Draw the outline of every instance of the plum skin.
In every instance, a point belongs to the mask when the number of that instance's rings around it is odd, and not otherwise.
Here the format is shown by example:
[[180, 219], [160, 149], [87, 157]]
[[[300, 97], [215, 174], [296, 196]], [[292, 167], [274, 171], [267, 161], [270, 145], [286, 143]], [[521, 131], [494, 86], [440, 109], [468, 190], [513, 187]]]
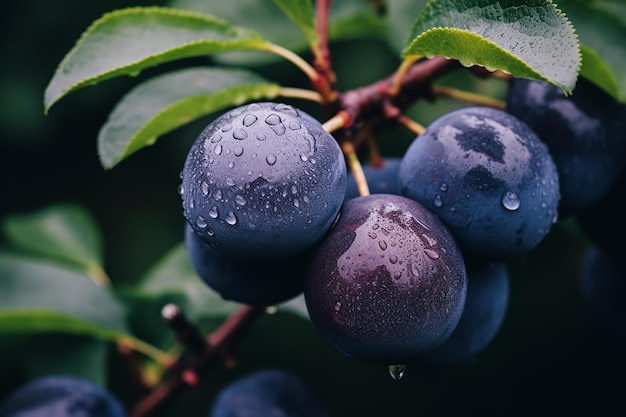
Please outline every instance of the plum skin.
[[69, 375], [47, 375], [30, 381], [21, 386], [6, 397], [0, 405], [0, 414], [4, 417], [17, 417], [21, 416], [38, 417], [127, 417], [126, 412], [119, 400], [106, 389], [89, 380]]
[[302, 293], [304, 277], [304, 273], [300, 271], [300, 267], [305, 261], [306, 254], [299, 255], [286, 259], [269, 262], [252, 261], [233, 259], [217, 251], [201, 238], [190, 225], [186, 223], [184, 241], [194, 269], [204, 283], [219, 294], [223, 299], [253, 305], [272, 305], [286, 301]]
[[332, 225], [341, 206], [345, 192], [347, 171], [343, 154], [337, 142], [316, 119], [299, 109], [282, 103], [260, 102], [238, 107], [225, 113], [206, 126], [189, 150], [181, 175], [181, 195], [184, 215], [192, 227], [211, 245], [224, 254], [242, 259], [265, 260], [284, 258], [303, 252], [315, 244]]
[[331, 417], [330, 411], [313, 390], [302, 378], [292, 372], [278, 368], [268, 368], [255, 371], [234, 380], [220, 391], [211, 408], [208, 417], [260, 416], [293, 417]]
[[530, 128], [516, 117], [498, 109], [477, 106], [455, 110], [436, 119], [413, 141], [404, 154], [398, 175], [402, 194], [423, 204], [439, 216], [452, 232], [465, 253], [487, 261], [508, 260], [528, 253], [542, 241], [558, 218], [559, 179], [555, 164], [546, 146]]
[[618, 102], [586, 78], [580, 77], [572, 96], [565, 96], [559, 88], [547, 82], [517, 78], [512, 79], [506, 98], [506, 111], [525, 122], [546, 143], [556, 165], [559, 174], [561, 199], [559, 205], [559, 210], [561, 217], [579, 212], [598, 201], [613, 185], [626, 166], [626, 141], [623, 134], [626, 129], [626, 105]]
[[325, 238], [315, 249], [308, 267], [305, 281], [304, 296], [312, 323], [326, 340], [345, 355], [362, 361], [392, 364], [401, 364], [409, 358], [443, 343], [450, 335], [459, 321], [466, 297], [467, 281], [465, 266], [461, 252], [451, 233], [437, 217], [420, 203], [398, 195], [371, 194], [346, 201], [338, 221]]

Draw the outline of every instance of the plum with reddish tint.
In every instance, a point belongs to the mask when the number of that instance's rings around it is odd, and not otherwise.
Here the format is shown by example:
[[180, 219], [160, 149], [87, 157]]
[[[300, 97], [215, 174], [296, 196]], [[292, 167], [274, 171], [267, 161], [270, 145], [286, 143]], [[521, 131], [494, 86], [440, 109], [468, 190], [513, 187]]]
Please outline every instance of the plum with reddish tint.
[[360, 360], [390, 364], [400, 364], [409, 358], [442, 344], [450, 335], [458, 323], [465, 303], [467, 280], [464, 260], [455, 239], [438, 217], [418, 202], [398, 195], [372, 194], [368, 196], [350, 199], [345, 203], [338, 221], [312, 255], [305, 282], [304, 294], [311, 321], [328, 342], [346, 355]]

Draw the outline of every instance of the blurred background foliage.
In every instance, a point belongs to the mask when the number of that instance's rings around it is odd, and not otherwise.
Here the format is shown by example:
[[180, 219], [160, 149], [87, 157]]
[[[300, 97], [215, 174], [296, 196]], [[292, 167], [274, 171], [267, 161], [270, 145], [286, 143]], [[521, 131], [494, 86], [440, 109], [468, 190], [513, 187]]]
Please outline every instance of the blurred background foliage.
[[[579, 293], [580, 265], [587, 242], [574, 222], [562, 221], [532, 255], [511, 264], [511, 299], [504, 327], [489, 348], [471, 362], [435, 374], [411, 368], [400, 382], [392, 380], [383, 367], [354, 362], [331, 349], [316, 335], [308, 322], [294, 316], [267, 316], [259, 320], [241, 342], [235, 368], [214, 367], [198, 388], [189, 391], [175, 405], [171, 415], [204, 416], [211, 398], [227, 381], [259, 367], [288, 367], [308, 380], [337, 415], [462, 415], [527, 416], [567, 414], [575, 411], [581, 414], [608, 415], [622, 408], [623, 384], [619, 382], [626, 371], [626, 342], [594, 315]], [[183, 217], [178, 189], [180, 172], [188, 149], [211, 116], [178, 129], [108, 172], [98, 162], [96, 135], [115, 104], [130, 87], [156, 73], [149, 69], [136, 78], [120, 78], [76, 93], [54, 106], [48, 115], [43, 115], [43, 92], [56, 67], [84, 29], [105, 12], [132, 5], [165, 5], [165, 1], [131, 1], [32, 0], [6, 2], [0, 15], [0, 175], [0, 217], [37, 210], [54, 203], [77, 202], [90, 210], [104, 234], [105, 268], [114, 285], [132, 284], [183, 238]], [[73, 366], [112, 386], [113, 391], [127, 401], [135, 395], [117, 355], [109, 355], [108, 372], [92, 368], [88, 360], [106, 355], [109, 346], [79, 337], [36, 336], [0, 337], [0, 397], [18, 382], [10, 371], [26, 361], [33, 374], [62, 370], [69, 359], [62, 354], [68, 347], [84, 343], [87, 360], [73, 356]], [[332, 59], [341, 90], [358, 87], [389, 75], [400, 63], [397, 52], [375, 36], [369, 39], [345, 39], [332, 44]], [[307, 87], [306, 79], [287, 62], [259, 62], [254, 70], [285, 85]], [[392, 128], [377, 136], [383, 155], [399, 155], [413, 138], [406, 130]], [[486, 81], [457, 74], [441, 82], [474, 89], [502, 98], [505, 86], [501, 81]], [[436, 103], [417, 102], [410, 115], [423, 124], [462, 104], [442, 99]], [[292, 102], [318, 117], [322, 117], [315, 104]], [[190, 64], [188, 60], [158, 67], [159, 72]], [[194, 63], [210, 63], [198, 58]]]

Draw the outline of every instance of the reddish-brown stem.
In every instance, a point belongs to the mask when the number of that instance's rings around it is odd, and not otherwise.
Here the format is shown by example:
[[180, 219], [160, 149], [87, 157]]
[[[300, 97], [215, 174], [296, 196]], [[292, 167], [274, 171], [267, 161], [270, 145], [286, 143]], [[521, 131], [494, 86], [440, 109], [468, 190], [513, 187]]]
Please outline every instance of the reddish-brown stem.
[[332, 103], [337, 99], [336, 82], [336, 76], [332, 69], [331, 62], [328, 37], [330, 8], [332, 4], [332, 0], [316, 0], [315, 5], [315, 14], [316, 30], [318, 37], [318, 43], [317, 47], [313, 48], [314, 58], [314, 67], [320, 77], [317, 83], [314, 87], [322, 96], [326, 103]]
[[182, 389], [197, 382], [194, 378], [202, 373], [224, 349], [231, 345], [236, 338], [251, 325], [253, 321], [265, 311], [265, 306], [252, 306], [244, 305], [227, 318], [217, 329], [206, 338], [206, 349], [200, 354], [192, 358], [189, 364], [183, 365], [179, 371], [143, 398], [131, 411], [130, 417], [146, 417], [150, 415], [169, 401], [173, 400]]

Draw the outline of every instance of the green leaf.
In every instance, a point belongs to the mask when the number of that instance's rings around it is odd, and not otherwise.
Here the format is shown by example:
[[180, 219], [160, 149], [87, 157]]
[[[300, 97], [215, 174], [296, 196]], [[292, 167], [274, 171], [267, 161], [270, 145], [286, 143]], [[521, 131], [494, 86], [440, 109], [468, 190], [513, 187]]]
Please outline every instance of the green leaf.
[[3, 231], [10, 245], [22, 251], [32, 254], [62, 261], [80, 268], [86, 272], [97, 282], [104, 282], [108, 281], [103, 269], [103, 246], [101, 232], [95, 220], [85, 208], [77, 204], [71, 203], [59, 203], [34, 212], [12, 215], [3, 220], [2, 225]]
[[274, 2], [296, 25], [300, 30], [308, 43], [309, 47], [313, 50], [319, 49], [319, 38], [315, 26], [315, 19], [313, 11], [313, 6], [311, 0], [274, 0]]
[[101, 129], [98, 138], [99, 153], [101, 162], [105, 168], [111, 168], [138, 150], [155, 142], [158, 137], [198, 118], [233, 105], [239, 105], [249, 100], [256, 100], [276, 97], [280, 91], [280, 86], [270, 82], [255, 74], [244, 70], [219, 68], [190, 68], [158, 76], [139, 85], [132, 90], [118, 103]]
[[129, 336], [122, 305], [111, 293], [82, 274], [48, 263], [8, 254], [0, 254], [0, 332], [24, 332], [28, 333], [47, 332], [56, 332], [86, 335], [105, 340], [111, 340]]
[[387, 41], [394, 51], [401, 53], [411, 39], [407, 39], [416, 20], [421, 11], [429, 0], [386, 0], [386, 35]]
[[624, 41], [626, 37], [626, 18], [622, 14], [621, 18], [610, 9], [604, 9], [601, 3], [576, 2], [570, 1], [563, 1], [562, 8], [573, 23], [581, 43], [582, 59], [581, 75], [589, 79], [621, 103], [626, 103], [626, 54], [626, 45]]
[[181, 243], [173, 248], [170, 252], [144, 276], [138, 288], [148, 295], [161, 296], [165, 294], [183, 295], [180, 306], [189, 318], [195, 320], [205, 317], [225, 317], [239, 308], [241, 304], [225, 300], [217, 293], [208, 287], [195, 272], [184, 243]]
[[268, 47], [269, 42], [250, 30], [233, 26], [215, 17], [187, 11], [157, 7], [131, 7], [107, 13], [92, 23], [59, 65], [45, 91], [44, 108], [46, 112], [61, 98], [74, 91], [89, 85], [93, 85], [114, 77], [125, 75], [137, 75], [140, 71], [159, 64], [184, 58], [240, 50], [263, 50]]
[[[285, 13], [278, 7], [278, 3], [265, 0], [243, 0], [233, 1], [211, 0], [170, 0], [169, 5], [173, 7], [211, 14], [226, 20], [232, 24], [245, 26], [256, 31], [272, 42], [295, 52], [306, 52], [314, 41], [310, 32], [313, 24], [308, 18], [301, 16], [301, 23], [307, 27], [305, 31], [309, 32], [309, 40], [298, 27], [285, 18]], [[383, 37], [384, 31], [382, 20], [370, 2], [359, 0], [342, 0], [333, 2], [330, 12], [329, 26], [329, 40], [334, 40], [359, 37]], [[236, 52], [216, 55], [215, 59], [224, 63], [250, 66], [254, 64], [264, 64], [277, 60], [278, 56], [273, 54], [247, 53], [243, 54]], [[292, 7], [302, 7], [306, 2], [295, 2], [280, 0], [283, 5], [290, 8], [292, 3], [299, 3]], [[304, 9], [303, 14], [308, 13]]]
[[430, 0], [422, 11], [411, 31], [410, 42], [402, 52], [402, 57], [417, 56], [442, 56], [459, 60], [464, 66], [479, 65], [491, 70], [499, 69], [515, 76], [546, 81], [558, 86], [566, 93], [570, 93], [575, 86], [581, 63], [578, 41], [571, 23], [566, 17], [550, 0], [512, 0], [505, 2], [493, 0]]
[[[60, 374], [85, 378], [103, 386], [107, 383], [107, 361], [109, 346], [103, 341], [80, 335], [38, 334], [32, 336], [29, 352], [22, 352], [22, 355], [28, 355], [28, 361], [24, 361], [23, 366], [25, 375], [30, 379], [47, 375]], [[45, 345], [45, 349], [40, 348]]]

